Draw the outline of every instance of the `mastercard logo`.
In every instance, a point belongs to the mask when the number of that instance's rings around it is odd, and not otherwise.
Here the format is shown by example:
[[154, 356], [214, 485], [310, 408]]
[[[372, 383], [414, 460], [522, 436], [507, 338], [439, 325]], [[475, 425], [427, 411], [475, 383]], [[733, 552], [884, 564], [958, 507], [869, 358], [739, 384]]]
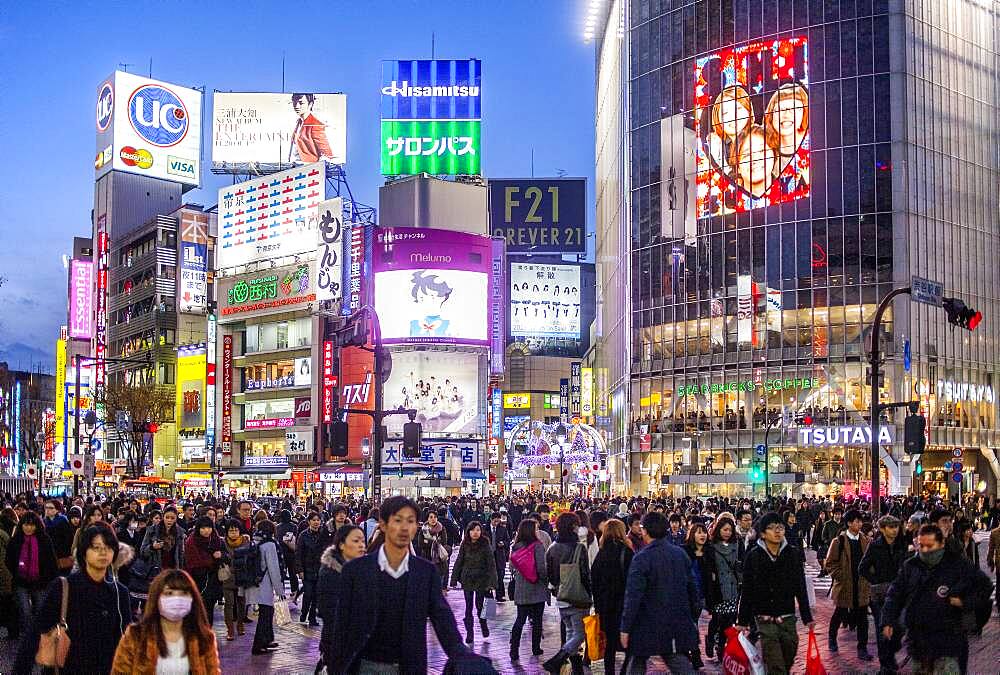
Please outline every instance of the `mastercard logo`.
[[153, 164], [153, 158], [150, 152], [144, 149], [136, 149], [130, 146], [125, 146], [120, 151], [119, 155], [122, 162], [125, 166], [136, 167], [142, 169], [149, 169]]

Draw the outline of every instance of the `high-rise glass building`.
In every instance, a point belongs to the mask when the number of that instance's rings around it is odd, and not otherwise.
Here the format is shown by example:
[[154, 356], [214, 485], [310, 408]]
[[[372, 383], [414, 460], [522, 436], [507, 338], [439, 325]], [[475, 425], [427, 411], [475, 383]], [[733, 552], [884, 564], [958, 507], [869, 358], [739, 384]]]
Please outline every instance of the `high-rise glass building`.
[[987, 0], [608, 0], [597, 28], [596, 145], [598, 304], [595, 348], [598, 413], [610, 418], [612, 489], [680, 494], [748, 493], [766, 439], [772, 490], [787, 494], [870, 493], [869, 362], [871, 320], [881, 299], [916, 276], [935, 281], [987, 317], [973, 333], [947, 325], [944, 310], [903, 297], [892, 303], [877, 337], [886, 359], [879, 397], [884, 402], [917, 401], [928, 422], [928, 446], [919, 465], [902, 451], [902, 412], [884, 416], [882, 481], [891, 493], [981, 491], [994, 495], [1000, 473], [995, 395], [1000, 247], [997, 4]]

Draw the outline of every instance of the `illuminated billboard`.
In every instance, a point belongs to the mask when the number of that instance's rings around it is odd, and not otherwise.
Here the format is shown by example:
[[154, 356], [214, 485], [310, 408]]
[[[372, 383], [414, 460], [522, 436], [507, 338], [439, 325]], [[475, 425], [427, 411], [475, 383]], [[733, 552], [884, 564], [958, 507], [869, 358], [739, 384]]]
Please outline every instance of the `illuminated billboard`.
[[381, 125], [381, 173], [386, 176], [427, 174], [438, 175], [479, 175], [481, 171], [481, 120], [382, 120]]
[[212, 168], [223, 169], [228, 166], [252, 163], [275, 164], [304, 164], [324, 160], [334, 164], [344, 164], [346, 160], [346, 95], [329, 93], [238, 93], [214, 92], [213, 101]]
[[297, 305], [316, 301], [314, 263], [301, 263], [266, 270], [256, 273], [218, 279], [218, 300], [221, 316], [228, 317], [249, 312], [258, 315], [288, 311]]
[[316, 288], [318, 300], [340, 301], [342, 296], [343, 250], [344, 246], [343, 237], [344, 224], [343, 213], [343, 198], [337, 197], [320, 203], [318, 211], [317, 248]]
[[494, 236], [505, 239], [507, 253], [559, 253], [586, 253], [586, 180], [581, 178], [531, 179], [490, 179], [489, 184], [489, 198], [490, 230]]
[[203, 314], [207, 311], [208, 298], [207, 273], [209, 214], [183, 209], [180, 216], [180, 247], [178, 285], [178, 311], [186, 313]]
[[100, 84], [97, 90], [96, 119], [97, 138], [95, 164], [96, 177], [101, 176], [112, 169], [195, 186], [199, 185], [200, 173], [202, 92], [125, 72], [117, 72]]
[[[485, 390], [480, 381], [480, 356], [477, 352], [393, 350], [392, 355], [392, 371], [384, 387], [384, 409], [404, 408], [417, 410], [416, 421], [423, 425], [423, 433], [476, 435], [480, 432], [481, 414], [480, 393]], [[400, 434], [406, 415], [387, 416], [385, 424], [390, 434]]]
[[70, 263], [70, 293], [68, 334], [70, 338], [88, 340], [93, 336], [93, 319], [92, 302], [94, 290], [94, 264], [90, 261], [73, 259]]
[[581, 326], [581, 274], [579, 266], [573, 265], [523, 263], [512, 262], [510, 270], [510, 331], [512, 337], [544, 337], [568, 339], [579, 339]]
[[383, 175], [411, 175], [425, 173], [436, 175], [479, 175], [481, 170], [481, 63], [478, 59], [459, 60], [411, 60], [383, 62], [381, 96], [381, 166]]
[[326, 200], [326, 165], [320, 162], [225, 187], [218, 191], [218, 245], [216, 251], [216, 268], [229, 268], [250, 262], [315, 251], [318, 238], [318, 217], [319, 205]]
[[205, 411], [204, 407], [206, 376], [206, 353], [204, 349], [188, 349], [180, 348], [178, 352], [176, 367], [176, 419], [180, 430], [203, 430], [205, 426]]
[[488, 237], [472, 234], [422, 228], [383, 228], [378, 233], [373, 257], [375, 273], [375, 308], [379, 318], [383, 342], [462, 343], [487, 345], [489, 336], [489, 289], [492, 260], [492, 243]]
[[759, 41], [720, 51], [698, 59], [695, 63], [694, 82], [694, 129], [696, 142], [697, 186], [697, 216], [704, 217], [745, 211], [806, 197], [810, 190], [809, 97], [807, 42], [805, 36], [784, 39]]

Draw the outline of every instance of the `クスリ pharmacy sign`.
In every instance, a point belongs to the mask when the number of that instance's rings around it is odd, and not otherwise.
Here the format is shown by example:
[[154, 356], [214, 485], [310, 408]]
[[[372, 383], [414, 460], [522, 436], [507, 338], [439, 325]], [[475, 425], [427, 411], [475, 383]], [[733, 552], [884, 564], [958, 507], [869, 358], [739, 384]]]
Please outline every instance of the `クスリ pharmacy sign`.
[[706, 395], [711, 394], [733, 392], [754, 392], [760, 389], [767, 393], [784, 390], [806, 390], [820, 386], [819, 378], [773, 378], [760, 381], [751, 380], [716, 383], [692, 384], [679, 386], [675, 392], [678, 397], [690, 395], [702, 394]]

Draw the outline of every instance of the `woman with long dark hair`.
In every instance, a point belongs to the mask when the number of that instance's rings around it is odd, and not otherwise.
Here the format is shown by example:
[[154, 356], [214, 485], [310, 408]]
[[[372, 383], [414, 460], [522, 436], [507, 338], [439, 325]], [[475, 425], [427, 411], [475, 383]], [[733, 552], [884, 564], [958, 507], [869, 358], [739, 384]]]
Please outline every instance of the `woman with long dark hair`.
[[600, 619], [601, 628], [606, 636], [606, 644], [604, 662], [604, 672], [610, 675], [615, 674], [616, 653], [625, 651], [620, 643], [619, 630], [624, 603], [627, 574], [634, 554], [627, 542], [625, 526], [621, 520], [612, 519], [605, 521], [603, 534], [600, 541], [600, 549], [594, 561], [591, 571], [594, 594], [594, 608]]
[[41, 602], [46, 588], [59, 571], [53, 545], [45, 530], [41, 518], [33, 511], [25, 511], [6, 549], [6, 565], [12, 576], [12, 587], [18, 609], [20, 631], [26, 631], [30, 625], [31, 619]]
[[[714, 607], [718, 601], [718, 584], [714, 550], [708, 539], [708, 530], [702, 522], [695, 522], [689, 527], [684, 548], [692, 562], [692, 569], [701, 599], [701, 608]], [[703, 667], [700, 649], [696, 648], [689, 655], [695, 670]], [[695, 618], [696, 623], [701, 613], [700, 609]]]
[[740, 546], [741, 542], [737, 539], [735, 521], [726, 515], [716, 519], [713, 525], [710, 538], [715, 559], [717, 592], [714, 588], [712, 594], [716, 604], [709, 607], [712, 614], [705, 640], [706, 654], [710, 659], [715, 652], [721, 662], [726, 639], [724, 633], [725, 629], [735, 624], [740, 590], [740, 581], [742, 573]]
[[206, 608], [210, 625], [214, 620], [214, 607], [223, 595], [217, 572], [225, 557], [225, 547], [222, 540], [217, 534], [213, 523], [208, 517], [202, 516], [195, 523], [185, 542], [184, 548], [185, 570], [193, 577]]
[[[473, 644], [474, 612], [476, 617], [480, 617], [485, 599], [498, 586], [497, 570], [493, 554], [493, 547], [489, 537], [485, 534], [480, 521], [471, 521], [466, 528], [464, 537], [452, 572], [451, 585], [456, 586], [461, 583], [465, 600], [465, 613], [466, 643]], [[486, 619], [480, 618], [479, 622], [483, 639], [489, 637], [489, 631]]]
[[221, 671], [215, 636], [209, 623], [200, 594], [191, 576], [183, 570], [169, 569], [160, 573], [151, 583], [143, 617], [138, 623], [129, 626], [116, 651], [111, 671], [113, 675], [152, 675], [189, 673], [193, 675], [218, 675]]
[[[519, 661], [519, 649], [523, 628], [527, 618], [531, 619], [532, 655], [539, 656], [543, 654], [541, 646], [544, 607], [549, 595], [547, 587], [548, 582], [545, 558], [545, 549], [537, 536], [537, 522], [532, 519], [524, 519], [519, 524], [512, 549], [511, 573], [514, 580], [514, 589], [512, 599], [517, 609], [516, 619], [511, 631], [510, 657], [512, 661]], [[531, 568], [519, 567], [514, 561], [514, 554], [527, 547], [532, 547], [532, 559], [535, 581], [529, 581], [522, 572], [522, 568], [530, 573]]]
[[320, 649], [324, 663], [332, 663], [330, 653], [332, 645], [340, 588], [341, 571], [346, 563], [366, 554], [365, 533], [359, 526], [349, 523], [341, 526], [334, 534], [331, 545], [325, 550], [321, 557], [321, 565], [317, 585], [317, 596], [319, 600], [318, 612], [323, 624], [320, 642]]

